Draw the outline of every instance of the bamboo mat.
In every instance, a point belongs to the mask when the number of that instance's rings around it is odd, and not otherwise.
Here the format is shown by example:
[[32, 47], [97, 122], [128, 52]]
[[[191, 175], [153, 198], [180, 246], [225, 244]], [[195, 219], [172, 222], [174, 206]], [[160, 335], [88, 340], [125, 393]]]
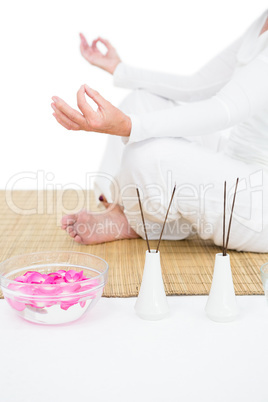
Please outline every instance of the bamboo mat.
[[[65, 250], [85, 252], [97, 255], [106, 260], [109, 265], [109, 279], [104, 291], [104, 297], [126, 297], [137, 296], [142, 278], [146, 247], [146, 242], [141, 239], [116, 241], [104, 244], [88, 246], [76, 244], [60, 227], [60, 223], [62, 215], [80, 210], [84, 207], [92, 210], [96, 210], [95, 200], [92, 192], [79, 192], [72, 190], [63, 191], [16, 191], [10, 192], [0, 191], [1, 236], [0, 241], [0, 261], [15, 255], [39, 251], [60, 250]], [[209, 293], [212, 277], [215, 253], [222, 251], [210, 241], [203, 241], [196, 237], [181, 241], [162, 241], [160, 246], [163, 277], [167, 295], [203, 295]], [[230, 252], [233, 277], [236, 295], [244, 295], [263, 294], [259, 273], [261, 265], [268, 261], [268, 254]], [[151, 241], [151, 247], [156, 248], [157, 241]]]

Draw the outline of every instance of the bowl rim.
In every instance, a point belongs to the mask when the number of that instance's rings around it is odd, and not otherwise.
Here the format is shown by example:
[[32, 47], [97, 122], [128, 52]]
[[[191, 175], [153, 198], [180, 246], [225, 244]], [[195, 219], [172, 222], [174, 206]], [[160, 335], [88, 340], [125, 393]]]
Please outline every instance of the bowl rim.
[[268, 262], [267, 262], [263, 264], [262, 264], [260, 268], [261, 273], [264, 274], [268, 274], [268, 272], [264, 272], [263, 269], [265, 266], [268, 266]]
[[[85, 255], [88, 256], [93, 257], [99, 260], [104, 262], [106, 266], [105, 270], [100, 274], [92, 278], [88, 278], [88, 280], [86, 280], [82, 281], [84, 285], [85, 285], [91, 281], [103, 277], [107, 274], [109, 267], [109, 265], [107, 261], [102, 258], [97, 256], [93, 254], [75, 251], [61, 250], [53, 250], [51, 251], [43, 251], [30, 253], [20, 254], [16, 255], [4, 260], [4, 261], [0, 262], [0, 267], [6, 263], [16, 259], [16, 258], [30, 256], [35, 255], [39, 255], [52, 253], [75, 254]], [[7, 288], [10, 283], [11, 284], [20, 284], [20, 282], [6, 278], [5, 276], [0, 273], [0, 286], [5, 289], [7, 289], [12, 292], [12, 290]], [[45, 283], [39, 284], [25, 284], [21, 282], [22, 285], [31, 285], [39, 287], [46, 286], [44, 287], [53, 286], [58, 286], [58, 284], [43, 284]], [[68, 289], [68, 285], [73, 285], [74, 283], [72, 282], [70, 283], [66, 283], [65, 288]], [[7, 285], [8, 286], [4, 286], [1, 279], [4, 279]], [[91, 289], [93, 290], [99, 288], [99, 286], [96, 287]], [[106, 281], [102, 284], [104, 286], [108, 280], [104, 280]]]

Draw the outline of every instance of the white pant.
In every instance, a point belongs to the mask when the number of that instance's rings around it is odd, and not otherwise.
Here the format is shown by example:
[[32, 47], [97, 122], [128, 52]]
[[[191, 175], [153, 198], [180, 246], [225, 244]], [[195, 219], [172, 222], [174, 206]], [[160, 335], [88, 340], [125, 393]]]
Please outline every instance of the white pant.
[[[227, 180], [227, 201], [226, 228], [229, 220], [233, 194], [236, 178], [240, 178], [236, 199], [229, 244], [229, 248], [243, 251], [268, 252], [268, 172], [255, 164], [246, 164], [238, 160], [231, 158], [224, 154], [225, 133], [216, 133], [213, 135], [191, 138], [191, 142], [182, 138], [153, 138], [124, 146], [120, 137], [111, 136], [108, 142], [101, 171], [117, 177], [117, 182], [119, 186], [119, 197], [113, 201], [121, 203], [131, 227], [144, 238], [144, 233], [137, 198], [136, 185], [140, 190], [149, 239], [158, 239], [163, 223], [173, 187], [175, 183], [177, 188], [163, 238], [173, 240], [186, 238], [196, 232], [202, 239], [212, 239], [216, 245], [222, 245], [223, 185]], [[135, 90], [123, 102], [120, 108], [126, 113], [133, 113], [137, 114], [178, 106], [175, 102], [152, 94], [143, 90]], [[103, 192], [109, 196], [107, 189]], [[116, 196], [113, 190], [112, 198]]]

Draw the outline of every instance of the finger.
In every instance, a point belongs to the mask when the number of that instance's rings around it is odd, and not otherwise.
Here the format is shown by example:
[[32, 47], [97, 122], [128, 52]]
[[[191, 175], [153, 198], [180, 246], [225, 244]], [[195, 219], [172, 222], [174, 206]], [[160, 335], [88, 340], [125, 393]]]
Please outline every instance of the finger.
[[99, 197], [99, 201], [103, 202], [107, 202], [107, 197], [106, 199], [105, 195], [101, 194]]
[[109, 41], [103, 38], [99, 37], [98, 40], [99, 41], [107, 47], [107, 49], [109, 49], [113, 48], [113, 47]]
[[57, 108], [56, 104], [52, 103], [51, 105], [55, 113], [55, 115], [61, 119], [61, 121], [65, 122], [65, 124], [69, 127], [71, 127], [68, 129], [77, 130], [81, 129], [81, 126], [78, 124], [74, 122], [70, 119], [63, 113], [58, 109]]
[[65, 128], [68, 130], [72, 130], [76, 131], [80, 130], [80, 127], [75, 123], [74, 123], [68, 119], [62, 114], [60, 114], [56, 112], [52, 114], [58, 122], [60, 124]]
[[84, 115], [89, 120], [93, 117], [95, 113], [93, 109], [91, 107], [86, 100], [85, 93], [85, 85], [82, 85], [78, 92], [77, 93], [77, 104], [79, 108]]
[[82, 43], [86, 45], [88, 45], [88, 43], [85, 37], [82, 33], [79, 33], [80, 38]]
[[69, 130], [69, 127], [65, 125], [66, 124], [62, 121], [61, 120], [61, 119], [57, 117], [55, 113], [53, 113], [53, 115], [59, 124], [61, 125], [68, 130]]
[[86, 39], [83, 34], [79, 33], [81, 34], [79, 34], [81, 42], [80, 43], [80, 49], [83, 50], [91, 50], [91, 48], [88, 43]]
[[85, 83], [85, 91], [88, 96], [100, 107], [105, 107], [105, 106], [107, 103], [106, 99], [105, 99], [95, 90], [91, 88], [87, 85]]
[[102, 205], [107, 209], [113, 208], [112, 207], [116, 204], [109, 203], [106, 201], [108, 200], [104, 201], [101, 201], [101, 205]]
[[80, 46], [80, 50], [83, 57], [90, 62], [91, 62], [91, 57], [93, 53], [93, 51], [91, 47], [87, 45], [88, 46], [83, 45], [81, 41]]
[[108, 203], [108, 202], [106, 198], [102, 193], [99, 198], [99, 200], [106, 209], [110, 207], [109, 206], [112, 204]]
[[98, 39], [96, 39], [92, 41], [92, 49], [96, 50], [100, 50], [97, 48], [97, 45]]
[[81, 113], [75, 110], [68, 105], [68, 104], [58, 97], [53, 96], [52, 99], [55, 103], [56, 108], [60, 111], [72, 121], [79, 125], [82, 125], [84, 122], [84, 118]]

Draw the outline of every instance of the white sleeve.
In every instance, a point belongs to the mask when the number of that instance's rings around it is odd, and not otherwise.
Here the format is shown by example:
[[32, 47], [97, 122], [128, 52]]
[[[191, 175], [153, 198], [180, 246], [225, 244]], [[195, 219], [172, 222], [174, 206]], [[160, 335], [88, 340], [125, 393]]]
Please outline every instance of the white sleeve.
[[124, 87], [132, 89], [145, 89], [155, 94], [174, 100], [185, 102], [196, 101], [208, 98], [214, 94], [224, 86], [229, 80], [234, 70], [236, 62], [236, 54], [243, 40], [243, 36], [215, 57], [196, 73], [188, 76], [183, 76], [151, 71], [132, 67], [122, 63], [117, 66], [114, 72], [114, 84], [120, 87]]
[[[268, 48], [247, 65], [241, 68], [234, 74], [232, 78], [215, 96], [203, 101], [186, 104], [169, 109], [152, 112], [137, 116], [135, 115], [130, 115], [132, 122], [131, 134], [128, 138], [130, 142], [140, 141], [154, 137], [187, 137], [191, 136], [211, 134], [217, 131], [225, 129], [245, 121], [261, 109], [268, 106]], [[127, 142], [126, 137], [123, 142]]]

